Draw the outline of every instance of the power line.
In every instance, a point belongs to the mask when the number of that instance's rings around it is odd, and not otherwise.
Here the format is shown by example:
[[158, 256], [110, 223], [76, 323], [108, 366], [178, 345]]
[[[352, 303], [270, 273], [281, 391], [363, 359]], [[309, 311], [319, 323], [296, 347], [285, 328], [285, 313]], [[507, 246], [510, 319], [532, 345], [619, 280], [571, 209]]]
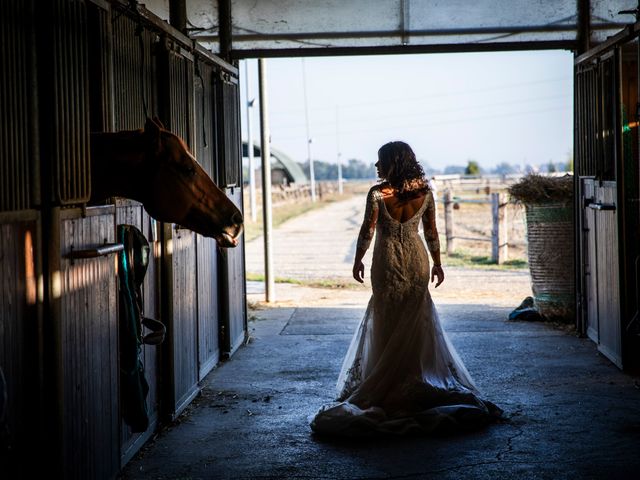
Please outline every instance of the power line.
[[[574, 77], [568, 76], [564, 76], [530, 82], [523, 82], [511, 84], [506, 84], [478, 89], [468, 89], [450, 92], [440, 92], [418, 97], [406, 97], [354, 103], [346, 104], [341, 104], [339, 108], [355, 108], [363, 106], [379, 105], [388, 103], [413, 102], [424, 99], [435, 98], [450, 96], [457, 96], [509, 89], [525, 86], [556, 82], [558, 81], [571, 79]], [[297, 113], [303, 112], [305, 109], [290, 109], [271, 112], [271, 115], [277, 115]], [[336, 107], [317, 107], [309, 109], [314, 111], [325, 110], [331, 110]]]
[[[540, 97], [511, 101], [486, 103], [474, 105], [466, 105], [462, 107], [445, 108], [436, 110], [431, 110], [413, 113], [408, 113], [396, 115], [388, 115], [372, 117], [366, 115], [366, 121], [385, 120], [392, 118], [401, 118], [425, 116], [436, 114], [462, 111], [476, 109], [490, 108], [500, 106], [516, 105], [562, 98], [567, 99], [567, 95], [554, 95], [552, 96]], [[299, 124], [288, 124], [281, 124], [276, 128], [285, 128], [290, 129], [297, 128], [301, 128], [305, 125]], [[316, 126], [334, 126], [335, 122], [322, 122], [313, 124]], [[353, 121], [358, 121], [358, 117], [350, 119]]]
[[[495, 118], [502, 118], [515, 117], [557, 111], [567, 110], [570, 107], [568, 106], [536, 110], [516, 112], [509, 114], [492, 115], [488, 116], [466, 117], [461, 117], [457, 119], [448, 121], [427, 123], [418, 125], [409, 126], [397, 125], [389, 125], [383, 128], [356, 130], [341, 132], [344, 134], [356, 134], [380, 132], [387, 131], [394, 128], [401, 128], [408, 130], [424, 129], [430, 127], [445, 125], [450, 124], [466, 123]], [[277, 138], [278, 141], [299, 140], [300, 136], [285, 137]], [[317, 133], [315, 137], [325, 137], [334, 135], [334, 133]]]

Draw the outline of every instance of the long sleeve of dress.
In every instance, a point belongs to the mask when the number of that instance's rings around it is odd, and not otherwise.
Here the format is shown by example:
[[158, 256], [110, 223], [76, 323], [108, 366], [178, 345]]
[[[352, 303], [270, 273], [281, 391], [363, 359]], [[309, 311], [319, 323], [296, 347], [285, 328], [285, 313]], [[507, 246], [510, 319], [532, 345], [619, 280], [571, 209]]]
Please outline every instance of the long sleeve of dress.
[[435, 201], [433, 197], [433, 194], [430, 190], [427, 194], [430, 198], [427, 199], [427, 205], [422, 218], [423, 222], [424, 234], [428, 249], [436, 265], [440, 265], [440, 246], [439, 237], [436, 225], [436, 210]]
[[379, 210], [378, 199], [378, 190], [374, 188], [371, 188], [367, 196], [364, 219], [357, 239], [356, 258], [362, 257], [369, 247], [375, 232], [375, 227], [377, 222]]

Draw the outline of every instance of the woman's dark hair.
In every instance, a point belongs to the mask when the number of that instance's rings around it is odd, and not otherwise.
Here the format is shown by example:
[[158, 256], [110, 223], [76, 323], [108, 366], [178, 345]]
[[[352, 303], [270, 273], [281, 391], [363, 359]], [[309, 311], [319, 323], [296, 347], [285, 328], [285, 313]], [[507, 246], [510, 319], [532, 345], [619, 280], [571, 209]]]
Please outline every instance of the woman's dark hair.
[[414, 153], [409, 145], [400, 141], [394, 141], [386, 144], [381, 147], [378, 152], [380, 164], [380, 170], [391, 187], [395, 189], [397, 198], [401, 200], [408, 200], [426, 193], [429, 189], [422, 166], [418, 162]]

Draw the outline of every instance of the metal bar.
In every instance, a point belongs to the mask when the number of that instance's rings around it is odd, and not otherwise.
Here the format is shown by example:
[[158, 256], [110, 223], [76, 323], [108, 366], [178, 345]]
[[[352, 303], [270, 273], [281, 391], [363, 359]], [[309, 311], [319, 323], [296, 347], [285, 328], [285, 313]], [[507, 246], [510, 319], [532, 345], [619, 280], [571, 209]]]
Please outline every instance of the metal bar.
[[220, 56], [225, 59], [229, 58], [232, 47], [232, 25], [231, 0], [218, 0], [219, 36], [220, 52]]
[[252, 115], [252, 108], [255, 100], [251, 98], [248, 60], [245, 60], [245, 78], [246, 100], [247, 140], [247, 148], [249, 168], [249, 186], [250, 208], [250, 213], [252, 221], [255, 222], [257, 217], [256, 198], [255, 169], [253, 138]]
[[186, 34], [187, 21], [186, 0], [169, 0], [170, 16], [170, 24], [175, 28], [181, 32]]
[[271, 243], [272, 217], [271, 192], [270, 142], [270, 137], [268, 111], [267, 82], [266, 60], [259, 58], [258, 65], [259, 63], [260, 113], [261, 139], [262, 175], [263, 229], [265, 273], [265, 284], [266, 302], [271, 302], [275, 301], [275, 284], [273, 268], [273, 263]]
[[87, 249], [77, 250], [73, 250], [64, 256], [65, 258], [72, 259], [85, 259], [96, 258], [109, 255], [113, 253], [117, 253], [124, 250], [124, 245], [119, 243], [109, 243], [96, 247]]
[[233, 49], [230, 53], [230, 58], [236, 60], [248, 58], [310, 57], [325, 56], [381, 55], [388, 54], [446, 53], [483, 52], [533, 50], [576, 50], [576, 40], [560, 40], [555, 41], [521, 42], [449, 44], [427, 45], [401, 45], [374, 47], [348, 47], [306, 48], [258, 49]]
[[225, 72], [237, 77], [239, 74], [238, 68], [219, 57], [213, 54], [207, 50], [201, 45], [194, 41], [195, 46], [193, 51], [194, 55], [198, 55], [210, 62], [222, 68]]
[[303, 82], [304, 102], [305, 120], [307, 143], [307, 156], [309, 164], [309, 170], [311, 194], [311, 201], [315, 203], [316, 199], [316, 188], [315, 181], [314, 164], [311, 152], [311, 147], [312, 139], [310, 135], [307, 90], [305, 58], [302, 58], [302, 72]]
[[588, 51], [590, 47], [591, 29], [591, 24], [590, 0], [578, 0], [577, 3], [578, 25], [577, 36], [577, 53], [582, 54]]
[[[426, 37], [450, 36], [486, 35], [535, 33], [574, 32], [579, 25], [539, 25], [535, 26], [459, 28], [411, 30], [402, 29], [405, 24], [401, 23], [399, 30], [383, 30], [328, 32], [259, 33], [237, 34], [233, 35], [233, 40], [237, 42], [250, 41], [284, 41], [361, 39], [366, 38], [390, 38], [399, 37], [403, 39]], [[590, 27], [594, 30], [606, 30], [621, 29], [627, 27], [630, 23], [616, 22], [594, 24]], [[202, 41], [216, 41], [222, 38], [222, 35], [197, 35], [193, 38]]]
[[590, 203], [587, 207], [594, 210], [603, 211], [615, 211], [616, 209], [616, 205], [614, 204], [601, 203], [595, 202], [597, 203]]
[[338, 192], [341, 196], [343, 193], [343, 184], [342, 167], [340, 147], [339, 122], [339, 107], [340, 106], [336, 105], [336, 142], [337, 158], [338, 180]]
[[410, 7], [410, 3], [406, 0], [401, 0], [400, 5], [400, 28], [402, 35], [402, 44], [404, 45], [408, 44], [411, 35], [410, 28], [410, 13], [409, 11]]

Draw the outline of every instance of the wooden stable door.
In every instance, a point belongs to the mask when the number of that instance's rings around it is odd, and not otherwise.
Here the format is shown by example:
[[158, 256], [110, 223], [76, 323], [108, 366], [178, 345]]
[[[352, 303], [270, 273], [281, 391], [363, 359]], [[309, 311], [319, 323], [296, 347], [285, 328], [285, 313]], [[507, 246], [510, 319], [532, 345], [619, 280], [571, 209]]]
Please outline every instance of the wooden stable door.
[[583, 229], [585, 252], [583, 252], [583, 270], [585, 274], [585, 301], [587, 312], [587, 335], [597, 344], [600, 351], [622, 369], [621, 326], [618, 235], [617, 202], [617, 184], [613, 181], [598, 182], [592, 179], [582, 179], [584, 204], [583, 213]]

